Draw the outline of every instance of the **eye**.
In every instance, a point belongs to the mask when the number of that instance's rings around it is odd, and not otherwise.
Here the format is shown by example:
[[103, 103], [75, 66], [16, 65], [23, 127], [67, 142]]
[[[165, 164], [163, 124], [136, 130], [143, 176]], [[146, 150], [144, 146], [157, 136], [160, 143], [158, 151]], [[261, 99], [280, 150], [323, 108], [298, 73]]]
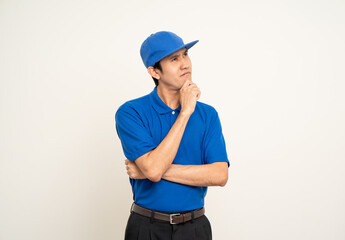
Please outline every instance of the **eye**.
[[184, 56], [187, 56], [188, 54], [187, 50], [184, 54]]
[[175, 57], [170, 60], [175, 61], [178, 59]]

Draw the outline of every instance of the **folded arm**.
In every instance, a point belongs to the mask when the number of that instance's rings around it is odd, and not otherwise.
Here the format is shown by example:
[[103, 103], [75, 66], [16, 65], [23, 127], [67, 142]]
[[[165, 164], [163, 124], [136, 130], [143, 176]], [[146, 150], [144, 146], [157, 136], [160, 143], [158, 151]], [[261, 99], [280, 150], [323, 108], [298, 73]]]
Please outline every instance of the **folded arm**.
[[[197, 165], [182, 165], [172, 164], [168, 169], [163, 175], [162, 178], [166, 180], [182, 184], [193, 186], [225, 186], [227, 182], [228, 178], [228, 162], [216, 162], [211, 164]], [[126, 161], [127, 174], [132, 178], [135, 179], [143, 179], [147, 178], [134, 162], [127, 160]]]
[[166, 180], [187, 185], [196, 186], [225, 186], [227, 182], [228, 178], [228, 162], [216, 162], [211, 164], [195, 165], [180, 165], [172, 164], [170, 168], [166, 171], [162, 178]]

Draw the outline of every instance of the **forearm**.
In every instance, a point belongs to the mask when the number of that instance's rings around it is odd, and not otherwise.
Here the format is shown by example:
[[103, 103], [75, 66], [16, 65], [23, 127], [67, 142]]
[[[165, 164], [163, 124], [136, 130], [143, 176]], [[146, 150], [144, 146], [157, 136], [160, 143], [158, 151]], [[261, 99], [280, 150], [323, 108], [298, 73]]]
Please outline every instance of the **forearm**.
[[162, 177], [163, 179], [174, 182], [192, 186], [225, 186], [228, 178], [228, 164], [225, 162], [217, 162], [212, 164], [196, 165], [180, 165], [172, 164], [168, 170], [164, 174]]
[[190, 116], [190, 114], [186, 114], [181, 112], [177, 118], [175, 122], [166, 136], [163, 140], [154, 150], [150, 151], [144, 159], [135, 160], [137, 164], [145, 176], [147, 176], [150, 180], [155, 181], [159, 181], [163, 175], [171, 165], [177, 153], [184, 131]]

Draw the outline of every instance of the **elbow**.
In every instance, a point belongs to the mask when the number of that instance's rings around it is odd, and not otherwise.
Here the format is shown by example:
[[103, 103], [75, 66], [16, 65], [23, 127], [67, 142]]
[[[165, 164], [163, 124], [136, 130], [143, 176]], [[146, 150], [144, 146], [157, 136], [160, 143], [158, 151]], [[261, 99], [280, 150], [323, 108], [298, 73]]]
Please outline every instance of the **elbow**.
[[224, 187], [227, 183], [228, 178], [225, 178], [223, 179], [219, 182], [219, 186], [222, 187]]
[[159, 182], [161, 179], [161, 177], [157, 176], [149, 176], [148, 179], [153, 182]]
[[161, 180], [162, 176], [163, 175], [159, 173], [159, 172], [151, 170], [152, 171], [148, 171], [146, 175], [146, 176], [150, 181], [155, 182], [159, 182]]
[[219, 179], [218, 186], [223, 187], [227, 184], [228, 178], [228, 174], [226, 171], [226, 174], [222, 174], [222, 175]]
[[211, 164], [213, 168], [210, 172], [210, 179], [209, 186], [218, 186], [223, 187], [227, 184], [228, 178], [228, 163], [224, 162], [218, 162]]
[[149, 158], [152, 151], [153, 150], [150, 151], [141, 157], [136, 160], [137, 161], [137, 165], [140, 166], [140, 169], [142, 172], [147, 178], [148, 179], [153, 182], [159, 182], [161, 179], [163, 175], [160, 170], [153, 161]]

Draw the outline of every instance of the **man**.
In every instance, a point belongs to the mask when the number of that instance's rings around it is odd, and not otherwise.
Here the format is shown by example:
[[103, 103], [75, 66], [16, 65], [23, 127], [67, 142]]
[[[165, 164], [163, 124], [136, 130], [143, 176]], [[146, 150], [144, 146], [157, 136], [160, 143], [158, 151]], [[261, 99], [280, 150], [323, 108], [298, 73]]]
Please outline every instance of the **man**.
[[207, 218], [204, 214], [204, 200], [207, 190], [207, 186], [223, 186], [227, 183], [229, 162], [220, 122], [217, 112], [213, 107], [197, 101], [200, 97], [201, 91], [192, 80], [192, 64], [187, 52], [198, 40], [187, 44], [179, 37], [171, 32], [162, 31], [150, 35], [142, 44], [140, 51], [141, 57], [148, 72], [155, 81], [156, 86], [150, 94], [127, 102], [118, 109], [115, 116], [117, 133], [121, 141], [126, 158], [125, 163], [132, 187], [134, 201], [128, 221], [125, 234], [125, 240], [138, 239], [176, 239], [180, 240], [189, 239], [212, 239], [211, 227]]

